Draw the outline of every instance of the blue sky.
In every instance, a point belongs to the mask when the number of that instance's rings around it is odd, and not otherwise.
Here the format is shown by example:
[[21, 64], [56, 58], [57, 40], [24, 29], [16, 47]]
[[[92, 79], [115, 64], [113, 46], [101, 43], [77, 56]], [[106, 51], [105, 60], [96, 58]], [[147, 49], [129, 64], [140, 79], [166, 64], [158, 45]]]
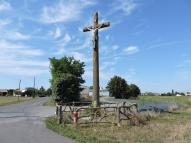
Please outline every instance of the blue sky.
[[126, 79], [129, 84], [134, 83], [138, 85], [142, 91], [163, 92], [171, 91], [173, 89], [177, 91], [191, 91], [191, 11], [191, 0], [168, 0], [164, 1], [158, 0], [104, 0], [100, 1], [96, 0], [21, 0], [0, 0], [0, 80], [0, 88], [17, 88], [20, 79], [22, 81], [21, 88], [33, 86], [33, 78], [35, 75], [37, 87], [43, 86], [49, 87], [49, 79], [51, 78], [49, 70], [49, 57], [54, 57], [73, 56], [77, 59], [85, 62], [86, 65], [84, 77], [86, 81], [86, 85], [92, 85], [92, 46], [91, 39], [92, 33], [82, 33], [82, 27], [92, 24], [92, 15], [95, 11], [99, 11], [99, 18], [100, 22], [110, 20], [111, 26], [99, 32], [100, 40], [100, 85], [104, 88], [109, 79], [114, 75], [119, 75]]

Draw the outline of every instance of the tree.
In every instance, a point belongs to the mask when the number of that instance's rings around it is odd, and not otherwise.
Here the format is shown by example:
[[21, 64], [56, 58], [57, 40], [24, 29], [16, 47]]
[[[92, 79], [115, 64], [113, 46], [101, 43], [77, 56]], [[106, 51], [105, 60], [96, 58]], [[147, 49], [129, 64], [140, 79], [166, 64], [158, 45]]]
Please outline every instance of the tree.
[[127, 82], [125, 81], [126, 80], [118, 76], [114, 76], [113, 79], [112, 77], [108, 83], [106, 88], [108, 89], [110, 96], [117, 98], [125, 98], [125, 97], [127, 93], [126, 91], [128, 90], [126, 90], [127, 86]]
[[42, 97], [45, 96], [46, 96], [46, 91], [44, 87], [42, 85], [38, 91], [38, 95]]
[[51, 82], [52, 89], [52, 93], [56, 98], [57, 101], [65, 102], [78, 101], [80, 96], [80, 91], [83, 90], [79, 87], [86, 81], [83, 80], [82, 75], [84, 72], [84, 62], [79, 62], [81, 61], [76, 60], [72, 57], [64, 57], [60, 59], [56, 59], [55, 57], [49, 59], [50, 61], [50, 68], [52, 77]]
[[38, 90], [33, 88], [34, 87], [29, 87], [27, 88], [26, 89], [26, 90], [24, 94], [25, 95], [32, 97], [33, 96], [34, 98], [35, 94], [39, 91]]
[[138, 86], [134, 84], [131, 84], [129, 87], [130, 92], [129, 90], [130, 94], [130, 96], [133, 97], [139, 97], [137, 96], [141, 94], [141, 92]]
[[127, 99], [132, 97], [134, 98], [141, 94], [139, 87], [138, 86], [134, 84], [128, 85], [125, 79], [122, 78], [118, 76], [114, 76], [113, 79], [112, 77], [108, 83], [106, 88], [108, 89], [110, 97], [111, 96], [117, 98]]

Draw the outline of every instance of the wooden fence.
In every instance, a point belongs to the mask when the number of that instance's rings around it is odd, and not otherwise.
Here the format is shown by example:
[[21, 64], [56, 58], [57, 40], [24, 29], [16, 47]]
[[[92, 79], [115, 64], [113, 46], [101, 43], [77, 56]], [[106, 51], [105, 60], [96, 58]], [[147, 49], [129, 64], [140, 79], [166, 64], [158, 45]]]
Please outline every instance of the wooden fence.
[[97, 123], [111, 123], [120, 126], [122, 120], [129, 120], [135, 116], [138, 111], [138, 108], [136, 103], [132, 103], [130, 104], [126, 102], [118, 103], [106, 103], [108, 102], [101, 103], [100, 107], [94, 107], [90, 106], [93, 104], [90, 102], [72, 102], [68, 103], [64, 103], [61, 105], [57, 105], [56, 108], [56, 114], [58, 119], [58, 123], [60, 124], [67, 121], [68, 122], [76, 124], [80, 124]]

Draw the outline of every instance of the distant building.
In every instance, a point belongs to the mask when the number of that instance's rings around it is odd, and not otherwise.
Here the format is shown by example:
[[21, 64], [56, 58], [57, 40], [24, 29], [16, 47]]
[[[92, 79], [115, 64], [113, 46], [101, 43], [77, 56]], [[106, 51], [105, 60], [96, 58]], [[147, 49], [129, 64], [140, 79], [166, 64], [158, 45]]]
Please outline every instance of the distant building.
[[[92, 89], [87, 86], [81, 86], [82, 89], [83, 87], [83, 89], [80, 94], [81, 94], [82, 97], [91, 96], [93, 96], [93, 89]], [[109, 96], [109, 91], [103, 88], [100, 88], [100, 96]]]
[[0, 96], [7, 96], [8, 94], [8, 90], [6, 89], [0, 89]]
[[185, 96], [191, 96], [191, 93], [187, 92], [186, 94], [185, 92]]
[[[101, 89], [100, 92], [100, 96], [109, 96], [109, 91], [104, 89]], [[89, 93], [90, 96], [94, 95], [93, 94], [93, 90], [90, 90]]]
[[82, 90], [80, 94], [81, 94], [82, 98], [83, 97], [89, 96], [89, 87], [85, 86], [81, 86]]

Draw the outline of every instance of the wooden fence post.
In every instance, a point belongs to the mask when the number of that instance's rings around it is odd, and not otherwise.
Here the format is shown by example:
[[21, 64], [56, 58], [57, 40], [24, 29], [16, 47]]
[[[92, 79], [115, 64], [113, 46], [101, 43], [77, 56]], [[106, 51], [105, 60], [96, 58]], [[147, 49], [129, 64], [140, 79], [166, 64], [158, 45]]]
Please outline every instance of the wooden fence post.
[[117, 120], [117, 124], [120, 128], [120, 107], [117, 107], [117, 114], [116, 112]]
[[62, 106], [61, 105], [57, 108], [59, 108], [58, 113], [58, 123], [61, 124], [62, 124], [63, 115], [62, 110]]
[[59, 106], [56, 102], [56, 115], [58, 118]]
[[123, 114], [126, 114], [126, 110], [125, 106], [126, 102], [123, 102], [123, 106], [122, 104], [123, 108]]

